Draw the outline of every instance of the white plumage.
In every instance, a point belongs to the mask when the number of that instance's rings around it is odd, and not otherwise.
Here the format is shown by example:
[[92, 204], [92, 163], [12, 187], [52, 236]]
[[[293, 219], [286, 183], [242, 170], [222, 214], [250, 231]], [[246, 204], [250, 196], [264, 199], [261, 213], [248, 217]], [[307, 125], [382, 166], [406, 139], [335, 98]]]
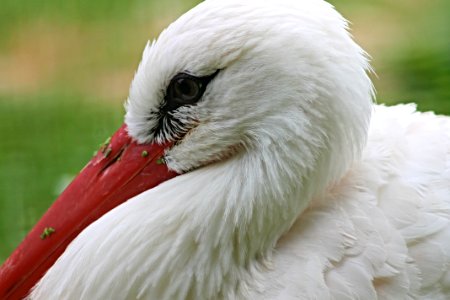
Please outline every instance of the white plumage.
[[[322, 0], [244, 1], [207, 0], [181, 17], [166, 29], [157, 40], [147, 46], [130, 90], [126, 118], [130, 134], [140, 142], [172, 140], [179, 142], [165, 154], [168, 167], [183, 174], [137, 196], [113, 210], [87, 228], [77, 237], [34, 289], [30, 299], [439, 299], [449, 299], [450, 292], [450, 118], [417, 112], [412, 104], [388, 107], [372, 104], [372, 84], [366, 73], [370, 68], [363, 50], [352, 41], [346, 30], [346, 22], [331, 6]], [[181, 72], [204, 76], [220, 70], [197, 105], [181, 107], [171, 114], [180, 121], [158, 135], [150, 130], [157, 122], [149, 116], [160, 109], [166, 87], [173, 76]]]

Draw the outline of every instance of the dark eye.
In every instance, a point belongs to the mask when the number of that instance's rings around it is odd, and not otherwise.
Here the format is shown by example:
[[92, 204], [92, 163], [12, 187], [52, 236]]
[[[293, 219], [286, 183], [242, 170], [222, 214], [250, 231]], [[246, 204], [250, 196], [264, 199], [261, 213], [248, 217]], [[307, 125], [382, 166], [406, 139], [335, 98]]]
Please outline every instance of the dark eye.
[[172, 97], [183, 103], [190, 104], [197, 102], [201, 96], [202, 88], [202, 82], [193, 78], [177, 78], [172, 84]]
[[167, 89], [166, 96], [166, 102], [164, 110], [169, 111], [176, 109], [181, 106], [186, 105], [191, 105], [196, 103], [200, 100], [204, 93], [206, 89], [207, 84], [211, 81], [218, 72], [217, 70], [214, 74], [207, 76], [202, 77], [198, 77], [185, 73], [180, 73], [173, 77]]

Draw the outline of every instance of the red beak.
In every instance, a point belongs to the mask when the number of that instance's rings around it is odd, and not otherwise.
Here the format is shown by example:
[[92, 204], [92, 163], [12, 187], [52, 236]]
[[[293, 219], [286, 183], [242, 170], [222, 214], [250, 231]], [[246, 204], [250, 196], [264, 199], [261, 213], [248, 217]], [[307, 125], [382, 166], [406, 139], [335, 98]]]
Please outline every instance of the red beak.
[[165, 150], [170, 144], [163, 145], [153, 144], [137, 144], [128, 134], [124, 124], [113, 136], [109, 142], [105, 143], [94, 157], [53, 204], [0, 269], [0, 299], [22, 299], [29, 293], [32, 288], [65, 250], [68, 245], [83, 229], [109, 211], [132, 197], [161, 183], [176, 176], [175, 172], [169, 170], [161, 159]]

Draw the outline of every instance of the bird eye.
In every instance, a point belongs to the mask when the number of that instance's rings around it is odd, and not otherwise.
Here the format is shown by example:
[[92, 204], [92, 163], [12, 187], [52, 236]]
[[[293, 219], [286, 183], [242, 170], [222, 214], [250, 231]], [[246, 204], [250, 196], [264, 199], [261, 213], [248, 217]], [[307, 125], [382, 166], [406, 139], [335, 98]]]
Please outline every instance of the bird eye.
[[166, 104], [163, 110], [170, 111], [176, 109], [181, 106], [186, 105], [191, 105], [196, 103], [200, 100], [204, 93], [206, 89], [207, 84], [211, 81], [218, 72], [217, 70], [214, 74], [208, 76], [202, 77], [198, 77], [185, 73], [180, 73], [173, 77], [167, 89], [166, 96]]
[[178, 100], [187, 104], [195, 103], [201, 97], [202, 82], [195, 80], [192, 78], [180, 78], [173, 82], [173, 91], [172, 96]]

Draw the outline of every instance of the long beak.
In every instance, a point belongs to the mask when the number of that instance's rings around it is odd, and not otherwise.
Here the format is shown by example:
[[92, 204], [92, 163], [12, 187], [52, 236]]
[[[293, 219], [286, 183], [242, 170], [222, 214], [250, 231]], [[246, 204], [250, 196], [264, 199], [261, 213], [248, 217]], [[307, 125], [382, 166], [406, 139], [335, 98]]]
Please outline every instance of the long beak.
[[145, 144], [138, 144], [130, 138], [124, 124], [113, 136], [110, 141], [105, 143], [94, 157], [53, 204], [0, 269], [0, 299], [22, 299], [39, 280], [65, 250], [68, 245], [83, 229], [109, 211], [132, 197], [161, 183], [176, 176], [175, 172], [168, 170], [161, 158], [164, 152], [171, 145]]

